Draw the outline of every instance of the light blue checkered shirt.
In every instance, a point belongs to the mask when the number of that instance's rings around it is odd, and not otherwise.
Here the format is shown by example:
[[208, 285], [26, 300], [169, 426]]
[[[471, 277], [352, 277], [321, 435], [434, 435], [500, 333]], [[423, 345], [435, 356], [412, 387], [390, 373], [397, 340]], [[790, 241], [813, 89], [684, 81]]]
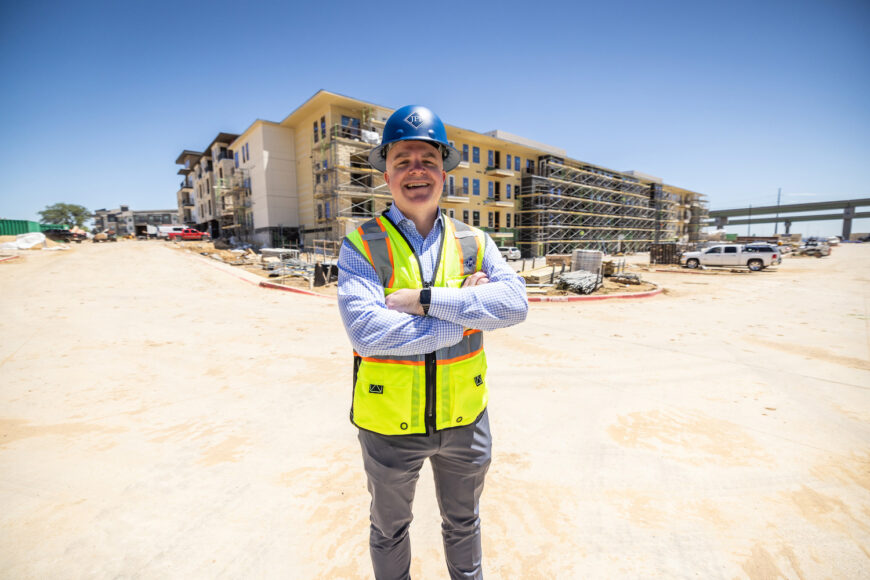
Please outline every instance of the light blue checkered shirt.
[[[459, 343], [466, 328], [492, 330], [517, 324], [525, 319], [528, 307], [524, 281], [507, 265], [492, 240], [488, 237], [482, 263], [482, 270], [489, 277], [490, 283], [470, 288], [432, 288], [429, 316], [418, 316], [387, 310], [385, 303], [384, 289], [372, 265], [345, 240], [339, 254], [338, 304], [345, 328], [355, 351], [363, 356], [424, 354]], [[424, 240], [412, 221], [404, 217], [394, 203], [386, 214], [404, 235], [420, 258], [424, 280], [432, 280], [440, 245], [444, 218], [440, 212], [429, 235]]]

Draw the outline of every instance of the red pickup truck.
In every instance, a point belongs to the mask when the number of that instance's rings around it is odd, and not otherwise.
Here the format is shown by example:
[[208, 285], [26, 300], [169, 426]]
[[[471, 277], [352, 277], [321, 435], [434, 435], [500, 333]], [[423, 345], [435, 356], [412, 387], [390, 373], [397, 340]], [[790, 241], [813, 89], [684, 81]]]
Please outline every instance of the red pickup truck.
[[185, 228], [179, 232], [169, 232], [168, 237], [169, 241], [182, 240], [206, 241], [210, 240], [210, 235], [206, 232], [202, 232], [192, 228]]

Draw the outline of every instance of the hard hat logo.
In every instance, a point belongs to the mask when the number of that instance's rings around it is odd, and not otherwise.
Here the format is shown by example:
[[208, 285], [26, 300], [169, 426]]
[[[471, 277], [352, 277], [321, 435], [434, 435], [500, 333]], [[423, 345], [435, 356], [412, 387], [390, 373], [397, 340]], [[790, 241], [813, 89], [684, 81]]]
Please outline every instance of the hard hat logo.
[[389, 118], [384, 127], [381, 144], [373, 148], [368, 155], [369, 163], [376, 169], [382, 172], [386, 171], [386, 155], [391, 145], [399, 141], [412, 140], [424, 141], [430, 143], [442, 152], [443, 160], [443, 171], [451, 171], [459, 164], [461, 157], [458, 151], [448, 142], [445, 128], [440, 118], [426, 107], [415, 105], [409, 105], [396, 110]]

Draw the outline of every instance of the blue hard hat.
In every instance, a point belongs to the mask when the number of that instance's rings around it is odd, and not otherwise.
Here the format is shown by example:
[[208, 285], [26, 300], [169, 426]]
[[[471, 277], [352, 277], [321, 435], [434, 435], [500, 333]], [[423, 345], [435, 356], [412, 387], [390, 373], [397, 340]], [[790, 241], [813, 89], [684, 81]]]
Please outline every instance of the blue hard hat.
[[387, 151], [390, 145], [399, 141], [414, 140], [429, 142], [442, 152], [443, 160], [443, 170], [449, 172], [459, 164], [461, 158], [459, 152], [448, 143], [444, 125], [438, 116], [426, 107], [417, 105], [408, 105], [397, 110], [390, 116], [385, 125], [381, 144], [373, 149], [368, 156], [369, 163], [375, 168], [382, 172], [386, 172], [386, 161]]

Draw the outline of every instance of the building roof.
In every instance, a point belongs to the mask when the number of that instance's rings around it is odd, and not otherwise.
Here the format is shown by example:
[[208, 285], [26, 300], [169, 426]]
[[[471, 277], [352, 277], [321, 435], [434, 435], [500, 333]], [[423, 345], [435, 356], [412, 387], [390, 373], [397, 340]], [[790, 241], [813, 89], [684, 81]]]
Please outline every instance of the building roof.
[[198, 152], [190, 150], [183, 150], [181, 154], [177, 158], [175, 163], [183, 165], [189, 157], [192, 162], [198, 160], [203, 154], [202, 152]]
[[224, 143], [228, 145], [235, 141], [239, 136], [238, 134], [230, 133], [220, 132], [213, 140], [204, 150], [203, 155], [210, 155], [210, 152], [213, 146], [218, 143]]

